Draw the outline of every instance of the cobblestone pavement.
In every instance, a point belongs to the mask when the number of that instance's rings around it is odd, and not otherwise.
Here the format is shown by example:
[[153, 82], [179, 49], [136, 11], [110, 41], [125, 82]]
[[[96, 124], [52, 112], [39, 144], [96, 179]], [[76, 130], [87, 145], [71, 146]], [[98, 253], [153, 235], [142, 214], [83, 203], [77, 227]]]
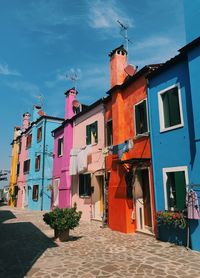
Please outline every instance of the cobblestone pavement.
[[95, 222], [89, 223], [81, 223], [79, 227], [70, 232], [70, 241], [62, 243], [52, 241], [53, 235], [53, 231], [48, 226], [43, 223], [42, 216], [43, 212], [35, 212], [10, 208], [3, 206], [0, 209], [0, 277], [4, 278], [36, 277], [48, 278], [53, 277], [89, 278], [96, 277], [114, 277], [160, 278], [164, 277], [169, 278], [174, 278], [179, 277], [183, 278], [200, 277], [200, 253], [194, 252], [185, 248], [157, 241], [152, 237], [141, 234], [133, 234], [129, 235], [111, 231], [107, 228], [100, 228], [100, 223]]

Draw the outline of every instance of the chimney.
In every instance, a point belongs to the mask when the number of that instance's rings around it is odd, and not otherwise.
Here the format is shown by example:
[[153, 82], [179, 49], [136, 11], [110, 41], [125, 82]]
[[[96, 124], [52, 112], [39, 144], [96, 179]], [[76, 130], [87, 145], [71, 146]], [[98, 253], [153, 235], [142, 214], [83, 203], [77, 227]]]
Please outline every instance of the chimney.
[[73, 106], [73, 102], [76, 98], [76, 96], [78, 93], [74, 87], [70, 89], [66, 92], [65, 91], [66, 98], [65, 113], [65, 119], [69, 119], [73, 117], [74, 115]]
[[42, 116], [45, 115], [45, 114], [42, 109], [42, 107], [38, 105], [34, 105], [33, 110], [33, 121], [35, 121]]
[[30, 114], [31, 113], [27, 112], [23, 114], [23, 122], [22, 129], [23, 133], [29, 126], [30, 118]]
[[20, 137], [21, 132], [21, 128], [19, 126], [15, 126], [14, 129], [14, 141], [19, 135]]
[[124, 81], [127, 75], [127, 74], [124, 69], [126, 68], [127, 64], [127, 52], [122, 44], [121, 46], [117, 48], [110, 52], [109, 57], [110, 55], [110, 82], [111, 88], [116, 85], [121, 85]]

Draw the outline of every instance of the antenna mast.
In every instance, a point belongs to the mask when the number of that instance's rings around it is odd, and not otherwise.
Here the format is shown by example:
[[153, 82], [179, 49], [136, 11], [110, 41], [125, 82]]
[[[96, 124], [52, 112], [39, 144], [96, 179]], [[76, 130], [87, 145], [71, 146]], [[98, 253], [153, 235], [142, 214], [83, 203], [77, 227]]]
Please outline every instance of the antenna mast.
[[75, 90], [76, 88], [76, 83], [80, 78], [79, 76], [80, 70], [74, 71], [76, 70], [72, 69], [68, 72], [67, 71], [66, 78], [71, 81], [74, 85]]
[[[120, 33], [125, 40], [125, 42], [127, 53], [128, 51], [128, 43], [132, 43], [132, 42], [128, 37], [128, 25], [123, 24], [123, 23], [118, 20], [117, 19], [117, 23], [121, 26], [121, 30]], [[124, 35], [123, 33], [124, 31]]]

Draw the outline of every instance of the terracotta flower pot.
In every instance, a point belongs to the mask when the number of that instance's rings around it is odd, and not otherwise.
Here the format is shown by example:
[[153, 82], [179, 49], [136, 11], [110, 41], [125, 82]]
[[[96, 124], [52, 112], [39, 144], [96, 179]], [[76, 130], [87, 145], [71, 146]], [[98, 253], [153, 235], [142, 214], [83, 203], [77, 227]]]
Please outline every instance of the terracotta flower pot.
[[60, 240], [62, 242], [68, 241], [69, 239], [69, 229], [66, 230], [61, 232], [61, 231], [54, 230], [54, 234], [55, 238]]

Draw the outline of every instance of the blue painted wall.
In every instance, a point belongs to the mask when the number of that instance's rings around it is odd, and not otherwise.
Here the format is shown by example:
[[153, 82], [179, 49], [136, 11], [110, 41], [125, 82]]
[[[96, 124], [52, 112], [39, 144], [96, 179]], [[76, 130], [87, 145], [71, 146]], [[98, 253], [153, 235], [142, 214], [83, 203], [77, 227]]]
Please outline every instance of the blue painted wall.
[[186, 37], [187, 43], [191, 42], [191, 41], [200, 36], [200, 28], [199, 30], [200, 22], [200, 1], [198, 0], [184, 0], [184, 5], [185, 23]]
[[[51, 131], [58, 127], [62, 122], [46, 118], [41, 118], [32, 128], [32, 144], [29, 150], [29, 157], [31, 160], [30, 171], [27, 178], [27, 184], [29, 189], [28, 192], [28, 208], [32, 210], [50, 210], [51, 206], [51, 191], [47, 189], [49, 185], [52, 185], [52, 175], [53, 155], [53, 150], [54, 140], [51, 134]], [[39, 189], [38, 200], [36, 201], [32, 200], [33, 190], [33, 185], [39, 185]], [[35, 162], [36, 154], [41, 155], [40, 164], [40, 170], [38, 171], [35, 170]], [[37, 142], [37, 129], [42, 126], [42, 140], [39, 142]], [[43, 175], [43, 160], [44, 162], [44, 178]], [[44, 139], [45, 139], [45, 153], [44, 150]], [[46, 134], [45, 138], [44, 137], [45, 133]], [[43, 186], [43, 191], [42, 189]]]
[[[188, 55], [189, 59], [185, 58], [182, 62], [178, 62], [159, 74], [149, 80], [148, 100], [149, 104], [150, 131], [151, 139], [152, 155], [154, 179], [155, 193], [156, 209], [157, 211], [165, 209], [163, 176], [163, 168], [186, 166], [188, 167], [188, 173], [189, 183], [196, 183], [200, 184], [200, 141], [197, 140], [200, 134], [200, 116], [199, 109], [200, 97], [198, 87], [198, 67], [200, 70], [200, 63], [199, 59], [200, 55], [200, 51], [196, 49]], [[180, 83], [184, 125], [183, 127], [160, 133], [160, 127], [158, 101], [158, 92], [176, 83]], [[195, 250], [200, 250], [200, 222], [193, 219], [190, 223], [191, 247]]]

